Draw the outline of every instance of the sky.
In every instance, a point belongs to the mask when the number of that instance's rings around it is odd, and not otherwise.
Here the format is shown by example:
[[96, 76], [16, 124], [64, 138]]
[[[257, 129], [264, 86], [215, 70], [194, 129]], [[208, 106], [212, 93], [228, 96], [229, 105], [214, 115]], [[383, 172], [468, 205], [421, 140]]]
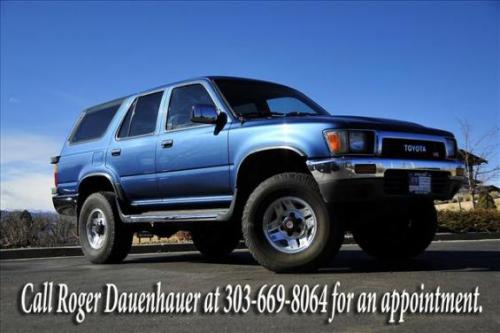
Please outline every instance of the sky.
[[[52, 210], [50, 191], [53, 181], [49, 157], [58, 154], [65, 139], [82, 109], [112, 99], [178, 80], [205, 75], [233, 75], [276, 81], [301, 90], [333, 114], [369, 116], [402, 119], [454, 132], [462, 145], [457, 119], [468, 119], [476, 136], [500, 126], [500, 27], [500, 7], [497, 1], [367, 2], [157, 2], [22, 2], [2, 1], [0, 7], [0, 105], [1, 209]], [[498, 153], [489, 163], [500, 164]]]

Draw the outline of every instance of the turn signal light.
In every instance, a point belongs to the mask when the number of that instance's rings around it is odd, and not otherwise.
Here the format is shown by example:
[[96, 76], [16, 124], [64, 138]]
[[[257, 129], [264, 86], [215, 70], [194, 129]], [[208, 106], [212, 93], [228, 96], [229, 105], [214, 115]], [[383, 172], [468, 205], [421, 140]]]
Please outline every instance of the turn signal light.
[[347, 152], [347, 136], [345, 131], [330, 131], [325, 133], [325, 137], [330, 150], [332, 153], [337, 154], [343, 153]]
[[356, 164], [354, 168], [356, 173], [359, 174], [375, 174], [376, 172], [376, 165], [374, 164]]

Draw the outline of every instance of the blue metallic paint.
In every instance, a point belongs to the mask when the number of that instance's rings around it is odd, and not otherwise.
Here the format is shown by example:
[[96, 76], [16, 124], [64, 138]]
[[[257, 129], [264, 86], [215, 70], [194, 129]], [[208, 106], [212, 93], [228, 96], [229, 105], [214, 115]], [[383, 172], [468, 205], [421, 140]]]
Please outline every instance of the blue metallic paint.
[[214, 133], [215, 125], [203, 125], [165, 132], [159, 136], [159, 142], [166, 140], [173, 140], [173, 146], [164, 149], [161, 144], [157, 144], [156, 151], [156, 166], [159, 191], [161, 197], [168, 198], [187, 196], [205, 196], [228, 194], [232, 193], [229, 186], [228, 147], [228, 130], [224, 129], [218, 133]]
[[[78, 186], [85, 177], [97, 174], [105, 175], [115, 184], [119, 184], [129, 201], [135, 205], [167, 205], [190, 201], [196, 203], [225, 202], [229, 205], [230, 201], [234, 196], [239, 166], [252, 154], [263, 150], [276, 149], [288, 149], [311, 160], [331, 157], [323, 136], [324, 129], [343, 128], [373, 129], [390, 131], [396, 129], [402, 132], [411, 132], [436, 135], [454, 136], [448, 132], [426, 128], [422, 126], [405, 122], [361, 117], [323, 116], [279, 117], [268, 119], [253, 119], [242, 123], [238, 120], [210, 78], [202, 78], [169, 85], [125, 98], [104, 136], [97, 140], [76, 144], [65, 142], [58, 165], [59, 173], [59, 184], [56, 191], [60, 195], [70, 195], [78, 193]], [[215, 125], [202, 125], [171, 131], [165, 131], [168, 106], [171, 90], [177, 86], [200, 83], [207, 89], [217, 108], [217, 112], [227, 114], [227, 122], [220, 131], [215, 131]], [[136, 97], [161, 90], [165, 91], [158, 115], [156, 131], [150, 135], [122, 140], [115, 139], [116, 133], [130, 105]], [[161, 142], [168, 139], [173, 141], [172, 147], [166, 149], [161, 146]], [[121, 153], [118, 157], [110, 155], [112, 149], [121, 149]]]
[[[125, 140], [114, 140], [107, 151], [106, 158], [106, 166], [119, 176], [121, 185], [129, 200], [134, 200], [154, 198], [158, 198], [158, 189], [156, 179], [155, 170], [155, 151], [157, 138], [154, 134], [136, 139], [132, 138]], [[113, 156], [111, 151], [115, 149], [120, 149], [121, 153], [117, 156]]]

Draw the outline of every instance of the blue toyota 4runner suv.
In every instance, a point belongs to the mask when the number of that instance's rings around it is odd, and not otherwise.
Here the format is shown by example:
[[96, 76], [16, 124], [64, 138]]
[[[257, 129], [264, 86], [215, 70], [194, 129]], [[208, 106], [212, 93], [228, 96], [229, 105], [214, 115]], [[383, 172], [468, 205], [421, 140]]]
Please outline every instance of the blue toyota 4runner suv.
[[299, 91], [279, 84], [249, 79], [225, 77], [205, 77], [172, 84], [116, 100], [84, 110], [58, 156], [51, 158], [55, 168], [54, 206], [59, 213], [77, 216], [80, 241], [84, 253], [92, 263], [113, 263], [123, 261], [130, 249], [134, 232], [145, 231], [161, 236], [168, 236], [180, 230], [190, 230], [195, 247], [206, 256], [219, 257], [230, 253], [243, 237], [251, 253], [260, 264], [275, 272], [315, 270], [339, 251], [346, 230], [350, 231], [363, 250], [379, 259], [402, 259], [418, 255], [429, 245], [436, 231], [436, 214], [432, 199], [450, 199], [458, 190], [463, 180], [463, 165], [456, 159], [457, 145], [452, 133], [402, 121], [348, 116], [333, 116]]

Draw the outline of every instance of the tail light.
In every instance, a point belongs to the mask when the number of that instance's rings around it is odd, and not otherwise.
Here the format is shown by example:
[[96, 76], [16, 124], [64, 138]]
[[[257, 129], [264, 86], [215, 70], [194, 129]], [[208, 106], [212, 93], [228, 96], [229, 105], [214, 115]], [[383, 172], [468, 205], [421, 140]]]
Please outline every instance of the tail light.
[[58, 185], [58, 167], [56, 163], [54, 166], [54, 186], [57, 187]]
[[58, 183], [58, 164], [60, 157], [61, 156], [53, 156], [55, 157], [51, 157], [51, 164], [53, 164], [54, 180], [54, 184], [57, 189]]

